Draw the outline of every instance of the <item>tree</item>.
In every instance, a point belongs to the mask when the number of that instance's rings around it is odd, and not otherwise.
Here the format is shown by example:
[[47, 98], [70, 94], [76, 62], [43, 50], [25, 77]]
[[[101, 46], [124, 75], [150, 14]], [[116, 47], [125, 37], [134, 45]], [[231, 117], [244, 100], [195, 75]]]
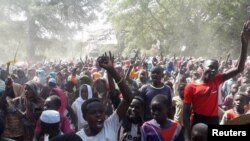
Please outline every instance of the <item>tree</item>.
[[[9, 23], [3, 28], [7, 28], [9, 32], [8, 27], [15, 28], [14, 24], [18, 23], [18, 26], [22, 26], [22, 28], [17, 30], [23, 36], [26, 44], [29, 57], [34, 58], [37, 53], [37, 43], [42, 41], [45, 42], [51, 40], [56, 40], [60, 41], [71, 40], [75, 32], [81, 30], [85, 25], [90, 23], [97, 18], [96, 14], [100, 9], [101, 0], [2, 0], [1, 6], [4, 10], [1, 11], [0, 14], [7, 18], [11, 23]], [[13, 15], [17, 15], [18, 17], [23, 16], [22, 20], [18, 21]], [[19, 37], [14, 36], [10, 38], [16, 37], [19, 41]]]
[[[210, 56], [217, 57], [229, 52], [233, 53], [237, 51], [237, 48], [240, 44], [240, 33], [243, 22], [249, 18], [250, 7], [250, 1], [246, 0], [233, 1], [223, 0], [218, 1], [216, 0], [180, 0], [176, 1], [172, 0], [111, 0], [111, 10], [110, 17], [117, 33], [123, 33], [124, 46], [134, 48], [144, 48], [149, 49], [158, 39], [161, 44], [161, 50], [167, 53], [169, 53], [190, 56]], [[180, 54], [181, 46], [187, 46], [186, 50]], [[228, 49], [228, 52], [224, 51]]]

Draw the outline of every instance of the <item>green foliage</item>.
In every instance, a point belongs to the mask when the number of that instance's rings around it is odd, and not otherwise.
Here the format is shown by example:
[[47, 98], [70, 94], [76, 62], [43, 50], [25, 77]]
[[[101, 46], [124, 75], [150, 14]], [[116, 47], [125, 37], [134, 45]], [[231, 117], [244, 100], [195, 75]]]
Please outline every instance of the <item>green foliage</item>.
[[[158, 39], [161, 44], [161, 50], [166, 53], [173, 54], [191, 56], [202, 56], [216, 57], [230, 53], [232, 54], [237, 52], [240, 45], [240, 32], [243, 24], [250, 16], [250, 0], [240, 0], [236, 1], [232, 0], [174, 0], [111, 0], [111, 16], [112, 22], [117, 33], [122, 36], [118, 41], [122, 43], [124, 47], [127, 47], [131, 49], [138, 48], [149, 50]], [[186, 50], [182, 52], [181, 49], [182, 46], [187, 46]]]
[[[0, 30], [2, 34], [0, 41], [13, 42], [17, 42], [22, 41], [23, 46], [27, 47], [27, 55], [30, 57], [40, 54], [39, 52], [44, 52], [55, 45], [58, 47], [65, 45], [63, 41], [68, 41], [72, 40], [72, 38], [76, 31], [82, 30], [84, 26], [90, 23], [97, 18], [96, 13], [97, 11], [101, 10], [100, 6], [101, 0], [1, 0], [0, 11]], [[21, 15], [22, 12], [24, 19], [18, 20]], [[56, 43], [50, 44], [53, 39]]]

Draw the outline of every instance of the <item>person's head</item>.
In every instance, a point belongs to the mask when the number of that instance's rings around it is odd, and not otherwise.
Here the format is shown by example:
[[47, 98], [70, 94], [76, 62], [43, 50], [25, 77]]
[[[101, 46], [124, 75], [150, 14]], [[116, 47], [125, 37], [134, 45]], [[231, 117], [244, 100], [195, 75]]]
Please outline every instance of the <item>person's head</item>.
[[248, 78], [244, 76], [243, 76], [240, 81], [240, 85], [246, 85], [250, 83], [249, 78]]
[[162, 94], [157, 94], [159, 95], [154, 96], [154, 98], [152, 99], [150, 107], [151, 107], [151, 113], [153, 117], [159, 124], [163, 124], [165, 123], [169, 113], [169, 108], [171, 108], [170, 101], [167, 96]]
[[59, 97], [56, 95], [52, 95], [48, 97], [47, 97], [45, 101], [44, 102], [44, 110], [58, 110], [59, 109], [61, 105], [61, 101], [60, 97]]
[[208, 82], [212, 80], [218, 72], [219, 66], [219, 64], [217, 60], [213, 59], [210, 59], [205, 61], [203, 66], [204, 66], [203, 78], [201, 78], [205, 81], [203, 82]]
[[164, 75], [163, 72], [163, 68], [159, 66], [156, 66], [152, 68], [151, 73], [151, 78], [153, 83], [161, 83], [161, 79], [162, 79]]
[[118, 61], [115, 65], [115, 69], [119, 74], [121, 77], [124, 77], [125, 75], [124, 71], [122, 67], [122, 64], [119, 62]]
[[29, 82], [25, 83], [24, 87], [25, 93], [26, 98], [31, 100], [38, 96], [38, 88], [35, 82], [33, 81], [27, 81]]
[[184, 97], [184, 91], [186, 84], [187, 83], [180, 83], [178, 89], [179, 96], [183, 101]]
[[148, 74], [146, 70], [142, 70], [141, 72], [140, 70], [139, 77], [140, 81], [142, 82], [146, 82], [148, 79]]
[[18, 68], [17, 73], [18, 78], [22, 78], [25, 77], [25, 74], [23, 70], [19, 69]]
[[76, 75], [78, 70], [76, 67], [74, 67], [71, 72], [72, 75]]
[[247, 104], [248, 106], [249, 102], [249, 98], [245, 93], [239, 92], [235, 94], [234, 99], [234, 105], [237, 111], [238, 112], [242, 114], [243, 114], [245, 109], [244, 109]]
[[13, 82], [12, 78], [8, 77], [5, 81], [5, 85], [3, 86], [4, 88], [2, 91], [2, 93], [11, 98], [15, 98], [15, 95], [13, 87]]
[[84, 84], [80, 86], [79, 89], [79, 98], [80, 96], [83, 100], [87, 100], [87, 99], [92, 97], [91, 91], [92, 93], [92, 91], [87, 90], [92, 88], [88, 88], [88, 85]]
[[62, 81], [63, 81], [64, 78], [62, 72], [59, 71], [57, 74], [57, 75], [56, 79]]
[[67, 133], [56, 137], [51, 140], [53, 141], [82, 141], [81, 137], [77, 135], [74, 133]]
[[106, 97], [107, 91], [108, 91], [108, 87], [106, 81], [103, 79], [97, 79], [94, 83], [93, 85], [94, 93], [96, 93], [99, 99], [100, 97], [101, 99]]
[[132, 102], [131, 102], [127, 112], [127, 114], [130, 120], [131, 119], [133, 123], [133, 121], [137, 122], [138, 121], [142, 121], [143, 116], [144, 112], [144, 106], [145, 102], [144, 101], [141, 97], [137, 96], [135, 96], [132, 100]]
[[66, 91], [67, 91], [71, 93], [74, 91], [75, 84], [71, 81], [69, 79], [66, 83], [66, 89], [65, 87]]
[[6, 90], [7, 89], [14, 87], [13, 86], [13, 81], [11, 77], [7, 77], [5, 81]]
[[173, 83], [172, 82], [168, 80], [168, 82], [167, 80], [164, 84], [167, 86], [173, 91]]
[[208, 127], [206, 124], [202, 123], [198, 123], [196, 124], [192, 127], [191, 136], [191, 140], [194, 141], [207, 141]]
[[87, 100], [82, 104], [81, 108], [83, 116], [83, 118], [87, 121], [90, 131], [94, 134], [98, 134], [101, 130], [103, 128], [106, 114], [106, 110], [105, 107], [100, 99], [94, 98], [92, 98]]
[[4, 81], [8, 76], [8, 74], [6, 70], [0, 69], [0, 79], [2, 79]]
[[246, 94], [249, 98], [250, 101], [250, 86], [249, 86], [247, 87], [246, 88], [245, 92]]
[[237, 93], [238, 91], [238, 90], [239, 87], [237, 83], [233, 83], [231, 86], [230, 91], [233, 95]]
[[44, 111], [43, 111], [40, 117], [41, 125], [41, 127], [42, 133], [47, 134], [51, 135], [49, 136], [53, 136], [57, 135], [60, 130], [59, 128], [60, 122], [60, 115], [58, 111], [54, 110], [46, 110]]
[[101, 78], [102, 77], [101, 73], [97, 72], [93, 72], [92, 75], [92, 80], [95, 81]]
[[29, 69], [28, 72], [28, 77], [30, 78], [34, 78], [32, 77], [36, 76], [36, 70], [34, 69]]
[[142, 67], [143, 69], [148, 70], [148, 63], [147, 62], [143, 62]]
[[198, 71], [192, 71], [191, 74], [192, 80], [196, 80], [200, 78], [200, 75]]
[[244, 71], [244, 75], [247, 79], [248, 78], [250, 77], [250, 67], [247, 67]]
[[84, 73], [83, 71], [80, 75], [80, 76], [79, 80], [80, 84], [86, 84], [91, 85], [92, 82], [91, 81], [90, 77], [88, 75], [84, 74]]
[[52, 88], [56, 86], [57, 85], [56, 80], [55, 78], [50, 77], [48, 80], [48, 86]]
[[164, 77], [165, 82], [166, 81], [170, 79], [171, 77], [171, 73], [169, 71], [165, 70], [163, 71]]

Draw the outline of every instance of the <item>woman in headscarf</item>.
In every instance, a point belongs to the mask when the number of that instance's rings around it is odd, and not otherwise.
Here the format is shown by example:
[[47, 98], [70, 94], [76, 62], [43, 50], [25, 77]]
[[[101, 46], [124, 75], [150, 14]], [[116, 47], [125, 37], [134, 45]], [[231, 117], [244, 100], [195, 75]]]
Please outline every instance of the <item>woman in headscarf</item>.
[[23, 139], [24, 133], [22, 121], [22, 118], [19, 113], [17, 109], [16, 111], [15, 105], [11, 101], [22, 94], [23, 94], [24, 89], [20, 84], [16, 85], [21, 87], [15, 87], [21, 89], [16, 89], [17, 90], [23, 90], [17, 93], [16, 93], [15, 88], [13, 84], [16, 84], [14, 83], [13, 83], [11, 78], [7, 78], [4, 86], [6, 86], [5, 90], [3, 90], [3, 95], [1, 95], [0, 100], [0, 107], [1, 115], [2, 119], [5, 123], [6, 128], [1, 136], [13, 139], [17, 141], [22, 141]]
[[43, 85], [47, 84], [46, 83], [46, 73], [43, 69], [39, 69], [37, 70], [36, 71], [36, 76], [32, 79], [35, 81], [42, 84]]
[[19, 112], [22, 116], [22, 118], [24, 126], [24, 141], [30, 141], [33, 139], [35, 126], [37, 121], [39, 118], [43, 108], [44, 102], [44, 101], [39, 95], [38, 86], [37, 88], [36, 82], [32, 81], [28, 81], [28, 82], [24, 84], [25, 94], [26, 95], [22, 95], [12, 100], [11, 103], [18, 106], [15, 106], [15, 107]]
[[85, 119], [84, 121], [81, 109], [82, 104], [86, 101], [85, 100], [89, 99], [93, 97], [92, 89], [91, 86], [87, 85], [88, 84], [84, 84], [80, 86], [79, 91], [79, 97], [73, 102], [72, 106], [71, 106], [73, 110], [77, 117], [77, 128], [78, 130], [82, 128], [83, 128], [83, 126], [85, 122]]

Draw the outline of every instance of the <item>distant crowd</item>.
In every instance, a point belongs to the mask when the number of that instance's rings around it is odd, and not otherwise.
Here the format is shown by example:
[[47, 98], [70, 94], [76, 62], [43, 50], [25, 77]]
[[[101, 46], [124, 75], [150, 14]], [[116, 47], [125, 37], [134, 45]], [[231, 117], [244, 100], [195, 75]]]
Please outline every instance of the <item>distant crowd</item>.
[[136, 51], [134, 58], [129, 58], [115, 57], [111, 52], [105, 53], [96, 59], [87, 57], [83, 60], [72, 61], [38, 62], [33, 64], [23, 65], [16, 65], [9, 62], [1, 67], [0, 72], [0, 133], [2, 140], [11, 141], [65, 141], [69, 140], [76, 141], [207, 141], [207, 135], [208, 125], [213, 124], [249, 124], [248, 121], [241, 123], [235, 122], [235, 119], [250, 113], [250, 56], [247, 58], [247, 51], [250, 34], [250, 22], [247, 22], [244, 26], [242, 31], [241, 38], [242, 43], [241, 52], [238, 60], [232, 60], [229, 55], [224, 59], [208, 59], [189, 57], [178, 57], [174, 56], [170, 58], [165, 57], [163, 53], [157, 56], [147, 57], [139, 57]]

